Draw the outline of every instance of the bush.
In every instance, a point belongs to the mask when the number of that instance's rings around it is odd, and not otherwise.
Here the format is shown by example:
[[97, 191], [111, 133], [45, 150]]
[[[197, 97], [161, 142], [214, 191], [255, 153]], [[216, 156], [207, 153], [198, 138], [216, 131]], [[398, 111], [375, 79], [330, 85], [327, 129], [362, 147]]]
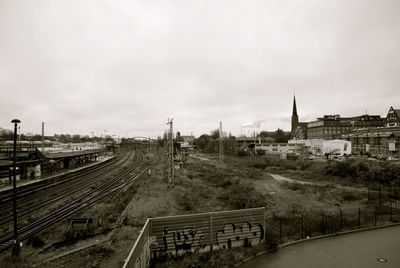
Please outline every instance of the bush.
[[[285, 160], [274, 157], [266, 157], [265, 160], [265, 164], [269, 167], [279, 167], [280, 169], [291, 170], [297, 170], [298, 166], [298, 162], [297, 161]], [[308, 163], [303, 164], [306, 166]]]
[[195, 205], [195, 199], [192, 194], [186, 191], [187, 192], [182, 193], [178, 193], [176, 199], [177, 197], [177, 203], [186, 211], [191, 211], [194, 209]]
[[89, 254], [90, 256], [94, 256], [96, 255], [102, 258], [107, 258], [114, 254], [115, 251], [111, 248], [106, 246], [100, 245], [98, 245], [91, 248], [90, 247]]
[[39, 248], [43, 246], [44, 245], [44, 241], [40, 238], [36, 236], [32, 236], [34, 237], [30, 237], [27, 241], [27, 244], [30, 245], [35, 248]]
[[266, 154], [265, 150], [259, 149], [257, 149], [256, 152], [256, 154], [262, 156], [260, 155], [265, 155]]
[[241, 150], [238, 150], [238, 156], [241, 157], [249, 156], [251, 154], [249, 152], [243, 149], [239, 149]]
[[226, 188], [233, 185], [233, 183], [232, 179], [228, 178], [223, 178], [225, 179], [221, 180], [217, 183], [216, 182], [216, 186], [224, 188]]
[[230, 207], [234, 209], [239, 209], [250, 208], [261, 207], [265, 205], [265, 197], [261, 194], [256, 191], [252, 186], [244, 185], [239, 183], [234, 185], [227, 189], [224, 193], [220, 194], [217, 198], [225, 203], [225, 205]]
[[259, 169], [264, 169], [268, 166], [267, 165], [266, 163], [257, 163], [252, 166]]
[[363, 197], [359, 194], [350, 192], [345, 192], [343, 193], [342, 194], [343, 200], [346, 201], [354, 201], [359, 200]]
[[312, 166], [312, 163], [308, 162], [301, 162], [300, 165], [300, 169], [304, 171], [305, 170]]
[[400, 183], [400, 166], [385, 162], [380, 163], [365, 161], [351, 161], [337, 162], [333, 165], [326, 167], [325, 173], [329, 175], [336, 176], [344, 178], [349, 177], [357, 179], [362, 179], [366, 181], [383, 183], [385, 184], [396, 183]]

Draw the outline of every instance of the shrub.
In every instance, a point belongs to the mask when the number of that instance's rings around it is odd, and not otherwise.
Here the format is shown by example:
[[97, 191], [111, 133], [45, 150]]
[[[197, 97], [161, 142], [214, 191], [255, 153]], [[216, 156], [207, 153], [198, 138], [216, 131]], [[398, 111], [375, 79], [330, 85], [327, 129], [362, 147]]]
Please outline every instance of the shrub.
[[360, 200], [362, 197], [358, 194], [350, 192], [345, 192], [343, 193], [342, 194], [343, 200], [346, 201], [353, 201]]
[[257, 149], [256, 152], [256, 154], [262, 156], [260, 155], [265, 155], [266, 154], [265, 150], [259, 149]]
[[27, 243], [29, 246], [29, 244], [33, 246], [31, 247], [37, 248], [42, 247], [44, 245], [44, 241], [40, 238], [36, 236], [34, 236], [28, 239]]
[[115, 251], [111, 248], [106, 246], [100, 245], [98, 245], [91, 248], [90, 247], [89, 254], [91, 256], [98, 255], [99, 257], [104, 258], [110, 257]]
[[238, 150], [238, 156], [241, 157], [249, 156], [251, 154], [249, 152], [243, 149], [239, 149], [241, 150]]
[[244, 185], [239, 183], [234, 185], [227, 189], [224, 193], [220, 194], [217, 198], [225, 203], [225, 205], [230, 207], [234, 209], [240, 209], [249, 208], [260, 207], [265, 205], [265, 197], [261, 194], [256, 191], [252, 186]]
[[195, 199], [193, 196], [193, 195], [186, 191], [187, 192], [182, 193], [178, 193], [177, 196], [176, 195], [178, 205], [179, 205], [186, 211], [191, 211], [194, 209], [195, 205]]
[[257, 163], [252, 166], [259, 169], [264, 169], [268, 166], [267, 165], [266, 163]]
[[300, 165], [300, 169], [304, 171], [305, 170], [312, 166], [312, 163], [308, 162], [301, 162]]
[[216, 182], [216, 186], [226, 188], [233, 185], [233, 183], [232, 179], [228, 178], [223, 178], [225, 179], [221, 180], [217, 183]]

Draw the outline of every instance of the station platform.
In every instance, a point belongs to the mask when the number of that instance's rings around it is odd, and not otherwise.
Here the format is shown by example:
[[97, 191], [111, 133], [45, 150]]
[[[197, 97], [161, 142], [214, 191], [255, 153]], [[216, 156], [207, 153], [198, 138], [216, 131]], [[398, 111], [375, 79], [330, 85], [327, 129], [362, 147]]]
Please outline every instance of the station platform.
[[92, 154], [95, 154], [100, 153], [104, 151], [104, 149], [100, 148], [99, 149], [81, 150], [67, 150], [59, 151], [47, 152], [43, 152], [44, 155], [49, 159], [57, 159], [61, 158], [74, 157]]
[[[20, 187], [31, 184], [38, 183], [42, 181], [51, 179], [60, 176], [70, 173], [74, 172], [91, 167], [97, 165], [101, 164], [112, 159], [117, 156], [114, 155], [112, 156], [101, 156], [96, 159], [98, 160], [88, 163], [82, 164], [80, 167], [76, 168], [68, 169], [53, 173], [52, 174], [48, 176], [44, 176], [36, 179], [22, 180], [17, 180], [17, 188]], [[0, 185], [0, 192], [7, 191], [11, 189], [12, 189], [12, 184], [6, 184]], [[60, 157], [64, 157], [66, 156], [62, 156]], [[73, 155], [76, 156], [78, 155]]]

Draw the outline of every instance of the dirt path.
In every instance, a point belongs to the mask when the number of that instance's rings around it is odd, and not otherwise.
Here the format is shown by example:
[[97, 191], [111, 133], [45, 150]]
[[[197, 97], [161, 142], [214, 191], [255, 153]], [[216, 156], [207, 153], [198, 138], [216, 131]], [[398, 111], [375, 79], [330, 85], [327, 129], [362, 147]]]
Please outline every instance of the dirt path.
[[275, 174], [268, 173], [271, 177], [278, 181], [283, 181], [291, 183], [297, 183], [307, 185], [322, 185], [320, 184], [310, 182], [306, 182], [298, 180], [296, 180], [279, 175]]
[[293, 179], [282, 176], [281, 175], [273, 174], [268, 173], [271, 177], [278, 181], [282, 181], [292, 183], [297, 183], [305, 185], [311, 185], [324, 187], [325, 186], [332, 186], [339, 189], [349, 191], [366, 192], [368, 191], [366, 187], [360, 188], [348, 186], [344, 186], [337, 184], [325, 183], [321, 183], [307, 182]]
[[191, 155], [193, 154], [189, 155], [191, 157], [204, 161], [211, 161], [211, 159], [206, 158], [195, 155]]

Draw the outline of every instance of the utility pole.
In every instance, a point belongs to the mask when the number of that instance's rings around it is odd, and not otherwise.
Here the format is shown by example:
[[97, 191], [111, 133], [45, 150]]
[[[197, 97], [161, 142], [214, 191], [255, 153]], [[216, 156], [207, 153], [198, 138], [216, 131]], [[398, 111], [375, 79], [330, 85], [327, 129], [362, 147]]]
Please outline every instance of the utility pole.
[[20, 151], [22, 151], [21, 140], [21, 133], [20, 126], [18, 126], [18, 134], [19, 132], [18, 137], [18, 142], [20, 145]]
[[169, 164], [168, 181], [168, 187], [174, 187], [174, 153], [173, 134], [173, 117], [170, 121], [168, 118], [168, 124], [170, 128], [169, 130], [168, 141], [168, 146], [169, 150], [168, 155]]
[[42, 153], [44, 153], [44, 122], [42, 122], [42, 144], [41, 142], [42, 149]]
[[223, 144], [222, 129], [222, 122], [220, 122], [219, 135], [219, 158], [222, 163], [224, 159], [223, 154]]
[[149, 135], [149, 154], [151, 151], [151, 138]]
[[17, 130], [17, 126], [21, 121], [17, 119], [15, 119], [11, 121], [14, 125], [14, 146], [13, 151], [14, 149], [13, 168], [13, 212], [14, 232], [14, 245], [12, 253], [13, 256], [18, 256], [19, 254], [20, 249], [18, 241], [17, 217], [16, 204], [16, 197], [17, 199], [16, 192], [16, 169], [17, 171], [16, 164], [16, 150]]

